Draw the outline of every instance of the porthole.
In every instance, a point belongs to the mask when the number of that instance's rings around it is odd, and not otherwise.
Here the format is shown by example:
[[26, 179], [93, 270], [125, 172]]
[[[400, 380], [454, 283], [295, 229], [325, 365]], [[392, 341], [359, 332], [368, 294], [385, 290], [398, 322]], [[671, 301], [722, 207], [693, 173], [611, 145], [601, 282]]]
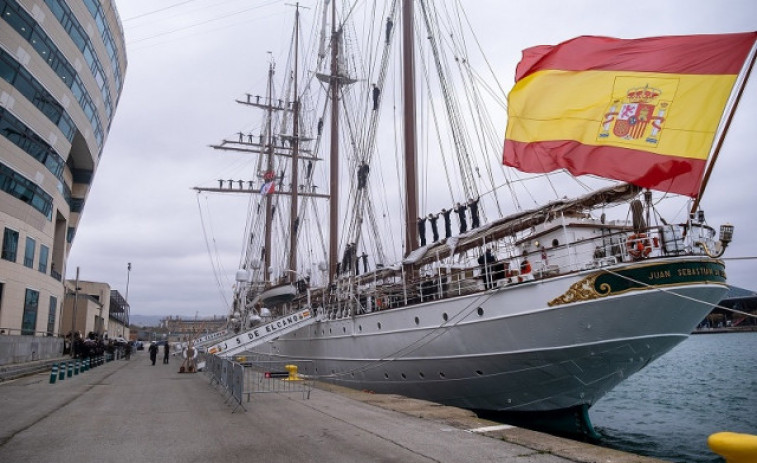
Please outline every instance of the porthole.
[[363, 326], [359, 325], [359, 331], [362, 332], [362, 327]]
[[419, 376], [420, 378], [424, 378], [425, 376], [423, 372], [419, 372]]
[[442, 317], [445, 322], [448, 321], [448, 315], [447, 313], [443, 313]]
[[378, 329], [380, 330], [382, 327], [381, 323], [379, 321], [377, 324]]
[[330, 327], [329, 332], [331, 334], [332, 334], [332, 330]]
[[420, 318], [416, 317], [414, 319], [415, 324], [418, 325], [419, 325], [419, 319]]
[[553, 239], [552, 242], [552, 246], [555, 247], [559, 246], [559, 242], [558, 239]]
[[351, 377], [355, 378], [354, 377], [354, 372], [352, 372], [350, 373]]
[[482, 376], [484, 373], [480, 370], [476, 370], [476, 373], [478, 376]]
[[482, 307], [478, 307], [477, 312], [477, 313], [479, 316], [483, 316], [484, 312], [483, 308]]
[[444, 378], [447, 376], [442, 372], [439, 373], [440, 378]]
[[346, 327], [343, 327], [343, 333], [346, 333]]
[[389, 379], [389, 375], [386, 371], [384, 374], [385, 379]]
[[402, 379], [407, 379], [406, 374], [402, 373], [401, 374]]

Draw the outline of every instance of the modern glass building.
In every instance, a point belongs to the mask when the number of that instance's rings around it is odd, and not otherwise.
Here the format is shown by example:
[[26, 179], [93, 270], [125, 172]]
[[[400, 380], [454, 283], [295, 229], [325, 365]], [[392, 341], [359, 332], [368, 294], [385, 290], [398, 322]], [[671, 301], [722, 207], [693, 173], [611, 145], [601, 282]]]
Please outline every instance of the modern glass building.
[[61, 324], [60, 316], [65, 297], [64, 280], [66, 262], [121, 93], [127, 64], [123, 31], [114, 0], [0, 0], [0, 231], [2, 235], [2, 253], [0, 257], [0, 334], [58, 335]]

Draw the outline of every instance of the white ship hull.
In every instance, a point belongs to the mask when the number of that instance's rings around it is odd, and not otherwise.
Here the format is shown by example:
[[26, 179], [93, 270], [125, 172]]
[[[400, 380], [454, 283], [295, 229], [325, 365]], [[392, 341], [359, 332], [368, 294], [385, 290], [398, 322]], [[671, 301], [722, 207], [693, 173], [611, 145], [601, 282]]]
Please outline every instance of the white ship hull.
[[[352, 388], [383, 393], [393, 393], [471, 409], [526, 412], [551, 411], [592, 405], [616, 385], [683, 341], [727, 291], [723, 278], [691, 277], [677, 284], [675, 274], [657, 286], [628, 290], [598, 298], [549, 306], [548, 302], [564, 294], [598, 271], [587, 271], [571, 275], [536, 281], [474, 294], [334, 320], [325, 320], [256, 348], [255, 353], [266, 354], [282, 360], [313, 360], [314, 371], [300, 371], [317, 378]], [[618, 266], [615, 271], [636, 267], [636, 271], [658, 276], [680, 259], [662, 259], [654, 264]], [[687, 261], [688, 267], [706, 262], [700, 258]]]

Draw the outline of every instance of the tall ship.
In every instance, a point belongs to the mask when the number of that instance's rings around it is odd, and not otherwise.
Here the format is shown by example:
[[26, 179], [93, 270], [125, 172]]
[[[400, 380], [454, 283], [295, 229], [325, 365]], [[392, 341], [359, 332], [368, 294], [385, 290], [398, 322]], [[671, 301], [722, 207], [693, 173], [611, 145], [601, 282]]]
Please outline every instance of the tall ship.
[[[239, 351], [286, 361], [307, 360], [299, 373], [358, 390], [404, 395], [473, 410], [505, 412], [527, 417], [571, 417], [585, 432], [592, 432], [587, 410], [615, 386], [683, 341], [727, 291], [723, 254], [735, 231], [728, 223], [715, 230], [698, 205], [755, 55], [755, 33], [625, 39], [581, 37], [553, 46], [538, 46], [525, 51], [508, 95], [497, 81], [474, 69], [473, 63], [488, 63], [465, 47], [480, 44], [455, 3], [406, 1], [340, 10], [329, 1], [306, 11], [313, 24], [309, 32], [302, 27], [301, 8], [297, 7], [287, 63], [270, 62], [266, 89], [243, 96], [237, 102], [260, 112], [259, 121], [211, 146], [215, 149], [247, 154], [253, 165], [242, 180], [222, 179], [212, 188], [196, 188], [204, 194], [241, 193], [251, 197], [227, 330], [208, 351], [222, 356]], [[259, 323], [305, 313], [313, 320], [262, 344], [245, 347]], [[488, 111], [508, 113], [499, 120]]]

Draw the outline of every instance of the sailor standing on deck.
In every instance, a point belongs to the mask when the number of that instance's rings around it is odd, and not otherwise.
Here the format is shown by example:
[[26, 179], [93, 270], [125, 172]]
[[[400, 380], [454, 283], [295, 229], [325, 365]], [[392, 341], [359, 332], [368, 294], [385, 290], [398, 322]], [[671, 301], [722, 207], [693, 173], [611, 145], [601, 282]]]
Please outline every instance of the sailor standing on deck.
[[426, 218], [424, 217], [419, 217], [417, 222], [418, 226], [418, 231], [420, 239], [420, 245], [421, 247], [426, 246]]
[[439, 241], [439, 235], [438, 230], [437, 221], [439, 217], [439, 214], [433, 215], [435, 214], [429, 214], [428, 219], [431, 225], [432, 236], [433, 240], [434, 243]]
[[451, 225], [451, 218], [450, 216], [452, 212], [452, 210], [447, 210], [443, 208], [441, 212], [441, 216], [442, 215], [444, 220], [445, 234], [445, 238], [449, 238], [452, 236]]
[[460, 230], [461, 234], [467, 232], [467, 224], [466, 213], [467, 205], [461, 205], [458, 201], [454, 210], [458, 215]]

